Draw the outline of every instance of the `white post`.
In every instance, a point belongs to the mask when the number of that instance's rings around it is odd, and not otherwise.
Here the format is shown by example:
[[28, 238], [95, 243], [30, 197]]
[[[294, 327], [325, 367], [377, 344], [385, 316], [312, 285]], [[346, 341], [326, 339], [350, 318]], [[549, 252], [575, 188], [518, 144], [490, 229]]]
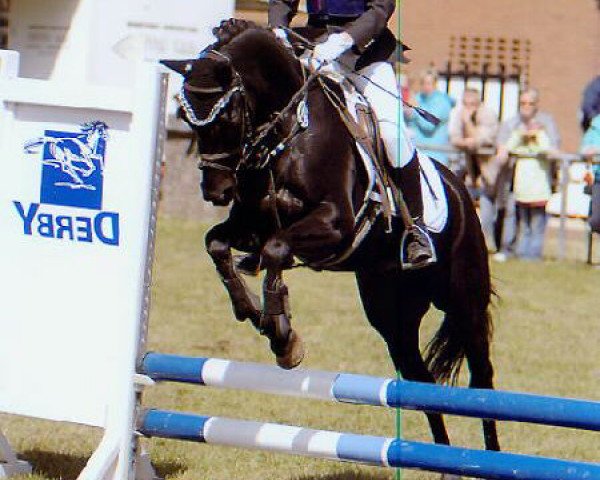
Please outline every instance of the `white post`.
[[18, 460], [16, 455], [10, 446], [5, 436], [0, 431], [0, 477], [7, 477], [15, 475], [29, 474], [32, 472], [32, 468], [30, 464], [22, 460]]
[[[143, 347], [147, 319], [158, 178], [164, 135], [166, 75], [159, 75], [158, 66], [140, 65], [134, 84], [126, 88], [15, 78], [15, 70], [8, 61], [2, 70], [12, 76], [0, 78], [0, 163], [5, 174], [0, 178], [0, 251], [12, 253], [0, 256], [0, 278], [6, 286], [6, 298], [0, 316], [0, 412], [104, 428], [104, 437], [78, 479], [82, 480], [134, 480], [150, 480], [154, 477], [143, 451], [138, 454], [134, 423], [139, 394], [136, 388], [136, 360]], [[4, 439], [0, 444], [1, 477], [24, 468]], [[74, 162], [88, 167], [88, 175], [81, 179], [70, 165]]]
[[[13, 475], [28, 474], [32, 473], [32, 468], [30, 464], [24, 461], [19, 460], [5, 437], [0, 430], [0, 477], [8, 477]], [[18, 77], [19, 63], [19, 56], [18, 52], [7, 50], [0, 50], [0, 79], [12, 79]]]
[[15, 51], [9, 50], [0, 50], [0, 78], [5, 79], [10, 79], [18, 77], [19, 67], [19, 53]]

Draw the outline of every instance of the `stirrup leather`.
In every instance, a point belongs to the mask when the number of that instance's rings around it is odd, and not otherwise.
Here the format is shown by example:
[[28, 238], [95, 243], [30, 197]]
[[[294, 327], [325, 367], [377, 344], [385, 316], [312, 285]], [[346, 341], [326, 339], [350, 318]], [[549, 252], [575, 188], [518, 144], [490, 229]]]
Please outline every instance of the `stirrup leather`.
[[[427, 267], [428, 266], [437, 262], [437, 254], [431, 238], [428, 232], [422, 227], [415, 223], [410, 227], [405, 229], [402, 236], [400, 246], [400, 262], [402, 270], [415, 270]], [[408, 238], [409, 236], [414, 234], [414, 230], [416, 230], [420, 233], [422, 238], [427, 241], [427, 247], [431, 253], [431, 257], [417, 263], [413, 263], [409, 261], [406, 254]]]

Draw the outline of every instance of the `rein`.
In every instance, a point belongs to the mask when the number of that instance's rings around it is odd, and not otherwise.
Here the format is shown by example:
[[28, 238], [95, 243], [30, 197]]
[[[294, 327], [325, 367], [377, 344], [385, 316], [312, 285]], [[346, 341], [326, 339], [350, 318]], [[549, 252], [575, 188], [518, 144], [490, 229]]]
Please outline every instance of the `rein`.
[[[361, 78], [375, 87], [379, 89], [397, 101], [402, 102], [407, 107], [415, 111], [423, 118], [434, 126], [438, 126], [442, 121], [434, 115], [420, 107], [413, 105], [402, 98], [402, 96], [389, 90], [383, 86], [357, 71], [353, 68], [336, 58], [334, 61], [335, 62], [346, 70]], [[285, 32], [303, 43], [309, 48], [314, 50], [316, 44], [292, 29], [288, 27], [282, 27]]]
[[[260, 128], [260, 133], [250, 144], [244, 148], [244, 153], [241, 164], [243, 164], [247, 167], [259, 170], [266, 168], [272, 160], [281, 154], [290, 142], [301, 130], [308, 127], [308, 120], [304, 118], [306, 115], [307, 102], [306, 101], [307, 92], [311, 85], [320, 75], [318, 70], [314, 71], [306, 79], [305, 67], [300, 63], [305, 81], [302, 86], [292, 97], [284, 108], [268, 123]], [[264, 146], [258, 162], [253, 163], [249, 161], [257, 149], [261, 147], [261, 142], [274, 130], [277, 125], [293, 108], [297, 108], [297, 114], [298, 118], [291, 132], [274, 148], [268, 151]]]

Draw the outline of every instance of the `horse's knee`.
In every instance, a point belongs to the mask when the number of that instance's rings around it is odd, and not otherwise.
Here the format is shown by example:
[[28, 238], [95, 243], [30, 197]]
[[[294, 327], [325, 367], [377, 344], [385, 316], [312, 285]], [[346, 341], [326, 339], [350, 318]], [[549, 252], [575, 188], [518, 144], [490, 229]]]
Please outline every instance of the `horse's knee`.
[[224, 239], [219, 233], [217, 229], [214, 228], [206, 234], [205, 241], [206, 250], [211, 257], [212, 258], [217, 260], [221, 259], [225, 259], [229, 256], [230, 252], [230, 247], [229, 242]]
[[275, 237], [268, 240], [263, 247], [261, 255], [262, 265], [268, 269], [280, 269], [293, 263], [293, 257], [289, 243], [283, 239], [278, 237]]

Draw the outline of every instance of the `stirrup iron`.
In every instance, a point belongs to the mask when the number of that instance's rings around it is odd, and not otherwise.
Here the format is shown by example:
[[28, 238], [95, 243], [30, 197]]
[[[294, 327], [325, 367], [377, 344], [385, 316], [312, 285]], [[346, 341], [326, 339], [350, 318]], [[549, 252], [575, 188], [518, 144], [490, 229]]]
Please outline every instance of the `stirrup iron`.
[[[400, 265], [402, 270], [416, 270], [424, 268], [432, 264], [437, 263], [437, 254], [432, 239], [426, 229], [420, 226], [416, 222], [413, 225], [405, 229], [402, 236], [400, 246]], [[415, 228], [427, 242], [427, 246], [432, 256], [417, 263], [410, 262], [407, 257], [407, 244], [409, 235], [412, 235]]]

